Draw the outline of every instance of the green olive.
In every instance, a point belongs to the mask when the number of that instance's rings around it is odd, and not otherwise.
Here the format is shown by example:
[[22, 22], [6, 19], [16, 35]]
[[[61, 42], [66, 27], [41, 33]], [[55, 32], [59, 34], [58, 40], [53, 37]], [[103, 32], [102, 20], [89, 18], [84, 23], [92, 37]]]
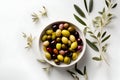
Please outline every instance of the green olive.
[[52, 31], [54, 30], [50, 29], [46, 31], [46, 34], [52, 34], [54, 32]]
[[43, 46], [47, 47], [49, 45], [49, 41], [44, 41], [43, 44]]
[[69, 32], [75, 32], [75, 28], [72, 26], [71, 25], [68, 29]]
[[64, 37], [62, 37], [62, 42], [65, 44], [69, 43], [68, 42], [68, 38]]
[[70, 35], [69, 40], [70, 38], [71, 42], [74, 42], [76, 40], [74, 35]]
[[77, 59], [78, 55], [78, 54], [74, 52], [72, 55], [72, 59], [75, 60]]
[[64, 63], [69, 64], [71, 60], [69, 59], [71, 58], [66, 56], [64, 59]]
[[66, 37], [69, 37], [70, 36], [70, 32], [67, 30], [62, 30], [62, 35]]
[[42, 41], [45, 41], [47, 39], [47, 35], [43, 35], [42, 37]]
[[59, 29], [57, 29], [56, 34], [57, 37], [60, 37], [61, 35], [61, 30]]
[[56, 49], [60, 50], [61, 48], [61, 43], [57, 43], [56, 45]]
[[61, 62], [57, 59], [55, 59], [54, 61], [58, 66], [60, 63]]
[[71, 46], [71, 42], [72, 41], [68, 40], [68, 46]]
[[56, 37], [56, 33], [54, 31], [52, 34], [52, 39], [53, 41]]
[[51, 35], [48, 35], [47, 38], [48, 40], [52, 38]]
[[67, 46], [64, 44], [62, 44], [62, 49], [67, 49]]
[[72, 49], [76, 49], [78, 45], [77, 42], [74, 42], [72, 43], [70, 48]]
[[51, 60], [51, 54], [47, 52], [45, 53], [45, 57], [49, 60]]
[[57, 37], [59, 38], [56, 38], [56, 41], [59, 42], [61, 41], [61, 38]]
[[60, 53], [57, 57], [57, 58], [59, 61], [63, 61], [64, 59], [64, 58]]

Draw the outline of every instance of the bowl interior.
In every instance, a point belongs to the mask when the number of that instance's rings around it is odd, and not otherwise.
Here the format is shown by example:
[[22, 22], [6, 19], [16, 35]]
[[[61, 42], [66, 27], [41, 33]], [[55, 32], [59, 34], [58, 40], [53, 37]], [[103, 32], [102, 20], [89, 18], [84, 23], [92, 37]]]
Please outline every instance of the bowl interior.
[[[84, 35], [80, 29], [78, 27], [71, 23], [66, 21], [56, 21], [58, 22], [54, 22], [50, 24], [44, 28], [40, 35], [39, 42], [39, 44], [40, 52], [45, 60], [45, 61], [54, 66], [59, 67], [68, 67], [75, 64], [77, 62], [81, 59], [84, 54], [86, 47], [86, 41]], [[55, 61], [53, 61], [46, 59], [45, 55], [44, 52], [45, 54], [44, 48], [42, 43], [43, 43], [41, 40], [42, 37], [45, 33], [47, 29], [51, 28], [51, 26], [58, 23], [58, 24], [61, 23], [66, 23], [64, 22], [71, 24], [69, 25], [73, 25], [76, 30], [79, 34], [81, 39], [82, 39], [83, 43], [83, 48], [79, 55], [78, 54], [78, 58], [74, 61], [70, 61], [72, 62], [69, 64], [63, 64], [65, 63], [58, 65], [57, 65], [53, 62]]]

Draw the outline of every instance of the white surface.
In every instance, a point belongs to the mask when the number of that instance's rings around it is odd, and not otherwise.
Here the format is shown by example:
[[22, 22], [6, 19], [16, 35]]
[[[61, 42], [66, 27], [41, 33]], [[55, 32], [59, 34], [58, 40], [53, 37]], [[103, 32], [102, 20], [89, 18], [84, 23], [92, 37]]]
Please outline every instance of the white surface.
[[[82, 25], [77, 22], [73, 17], [73, 13], [76, 13], [74, 9], [73, 4], [75, 3], [79, 4], [85, 11], [83, 4], [83, 0], [0, 0], [0, 80], [73, 80], [73, 79], [68, 73], [63, 70], [54, 68], [50, 75], [47, 75], [42, 69], [44, 66], [37, 62], [36, 59], [41, 58], [41, 56], [38, 47], [38, 41], [40, 33], [40, 32], [45, 26], [54, 21], [59, 20], [66, 20], [71, 22], [82, 27]], [[120, 75], [119, 77], [120, 71], [120, 49], [119, 51], [120, 45], [120, 29], [119, 25], [120, 17], [120, 0], [117, 0], [118, 4], [117, 8], [113, 10], [113, 12], [117, 17], [108, 27], [108, 32], [112, 34], [111, 38], [108, 42], [110, 43], [108, 50], [108, 57], [110, 65], [111, 66], [107, 66], [104, 62], [97, 63], [99, 62], [95, 62], [90, 58], [94, 55], [98, 55], [96, 53], [88, 47], [86, 51], [85, 55], [79, 63], [80, 69], [83, 69], [83, 66], [86, 65], [89, 78], [89, 80], [120, 80]], [[48, 11], [48, 17], [43, 17], [40, 22], [41, 23], [35, 24], [33, 23], [31, 18], [31, 14], [34, 12], [38, 12], [42, 7], [42, 5], [46, 6], [46, 7]], [[26, 46], [24, 38], [22, 36], [22, 32], [29, 33], [33, 34], [36, 38], [33, 44], [34, 44], [32, 49], [29, 51], [23, 48]], [[93, 0], [95, 1], [95, 5], [94, 10], [91, 16], [97, 15], [97, 11], [102, 9], [104, 0], [99, 0], [101, 1]], [[80, 75], [81, 80], [84, 80]]]

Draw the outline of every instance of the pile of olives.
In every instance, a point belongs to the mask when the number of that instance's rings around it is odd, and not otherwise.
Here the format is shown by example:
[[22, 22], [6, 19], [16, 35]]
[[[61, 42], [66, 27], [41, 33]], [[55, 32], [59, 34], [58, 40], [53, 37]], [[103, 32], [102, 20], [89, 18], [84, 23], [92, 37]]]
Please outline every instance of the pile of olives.
[[54, 62], [58, 65], [62, 64], [60, 63], [70, 64], [70, 62], [76, 60], [83, 48], [83, 42], [81, 38], [80, 39], [80, 35], [75, 28], [75, 26], [69, 23], [65, 22], [59, 22], [59, 23], [51, 25], [49, 29], [46, 30], [41, 39], [42, 39], [43, 44], [45, 53], [45, 57], [49, 60], [55, 61]]

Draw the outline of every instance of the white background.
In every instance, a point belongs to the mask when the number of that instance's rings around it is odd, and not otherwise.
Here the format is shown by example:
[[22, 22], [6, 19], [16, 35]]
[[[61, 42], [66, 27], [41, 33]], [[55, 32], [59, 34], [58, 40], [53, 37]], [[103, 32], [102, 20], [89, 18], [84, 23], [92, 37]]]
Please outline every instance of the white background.
[[[73, 79], [64, 69], [60, 69], [54, 68], [49, 75], [41, 68], [46, 67], [35, 60], [41, 58], [41, 57], [38, 45], [38, 41], [41, 30], [48, 24], [57, 20], [64, 20], [69, 21], [75, 24], [81, 28], [83, 30], [83, 26], [76, 21], [73, 16], [73, 13], [76, 13], [73, 6], [74, 3], [78, 4], [85, 12], [84, 4], [83, 6], [83, 0], [0, 0], [0, 80], [73, 80]], [[112, 34], [111, 38], [108, 41], [109, 45], [107, 55], [110, 66], [107, 65], [103, 62], [96, 62], [92, 60], [91, 57], [99, 54], [95, 52], [89, 47], [88, 46], [84, 56], [79, 63], [79, 69], [83, 70], [83, 68], [86, 64], [89, 80], [120, 80], [120, 48], [120, 19], [120, 0], [117, 0], [118, 6], [112, 11], [116, 18], [108, 25], [107, 29], [110, 34]], [[38, 13], [42, 8], [43, 4], [47, 9], [48, 13], [48, 17], [42, 17], [39, 23], [35, 24], [32, 22], [31, 15], [34, 12]], [[33, 43], [33, 48], [29, 50], [25, 49], [26, 43], [25, 39], [22, 36], [22, 32], [26, 32], [25, 33], [34, 35], [35, 39]], [[103, 10], [101, 9], [105, 6], [104, 0], [94, 0], [95, 3], [93, 13], [89, 15], [91, 16], [91, 20], [95, 15], [97, 15], [98, 10]], [[83, 80], [85, 79], [81, 76], [78, 77], [83, 78], [79, 80]]]

